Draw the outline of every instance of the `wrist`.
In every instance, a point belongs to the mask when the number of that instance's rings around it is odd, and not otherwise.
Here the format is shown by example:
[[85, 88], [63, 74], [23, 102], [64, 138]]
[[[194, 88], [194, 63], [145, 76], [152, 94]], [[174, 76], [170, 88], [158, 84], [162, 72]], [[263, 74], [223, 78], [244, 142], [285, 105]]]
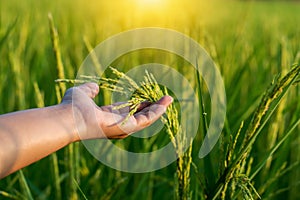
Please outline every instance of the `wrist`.
[[59, 109], [57, 119], [61, 121], [64, 125], [66, 130], [70, 136], [69, 143], [74, 143], [72, 142], [80, 141], [80, 138], [78, 132], [78, 128], [76, 122], [77, 121], [73, 109], [72, 103], [69, 103], [67, 104], [62, 103], [55, 106], [58, 111]]

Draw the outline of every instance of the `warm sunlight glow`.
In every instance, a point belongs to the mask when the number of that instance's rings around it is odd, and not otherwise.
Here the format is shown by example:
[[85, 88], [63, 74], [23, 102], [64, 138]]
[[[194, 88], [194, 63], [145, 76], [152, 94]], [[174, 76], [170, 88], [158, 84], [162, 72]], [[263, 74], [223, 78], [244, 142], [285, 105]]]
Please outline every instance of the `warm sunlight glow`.
[[[124, 1], [122, 2], [127, 2], [127, 5], [122, 7], [124, 13], [127, 10], [131, 10], [130, 14], [132, 14], [135, 24], [139, 24], [139, 26], [158, 26], [163, 27], [167, 24], [173, 23], [180, 24], [190, 23], [190, 18], [188, 17], [194, 13], [193, 9], [200, 8], [190, 2], [195, 1], [199, 0], [130, 0]], [[199, 13], [199, 9], [197, 9], [197, 13]]]
[[151, 4], [157, 4], [163, 1], [164, 0], [136, 0], [141, 4], [146, 4], [144, 5]]
[[165, 6], [166, 0], [136, 0], [138, 6], [141, 8], [141, 7], [147, 9], [145, 8], [152, 9], [159, 9]]

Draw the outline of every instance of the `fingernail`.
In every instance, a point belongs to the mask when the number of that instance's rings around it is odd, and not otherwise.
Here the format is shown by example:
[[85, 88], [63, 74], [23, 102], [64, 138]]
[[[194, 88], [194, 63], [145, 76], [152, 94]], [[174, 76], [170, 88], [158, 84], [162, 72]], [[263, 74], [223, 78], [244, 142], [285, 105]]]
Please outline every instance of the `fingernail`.
[[167, 99], [169, 103], [172, 103], [173, 102], [173, 98], [170, 96], [166, 96]]

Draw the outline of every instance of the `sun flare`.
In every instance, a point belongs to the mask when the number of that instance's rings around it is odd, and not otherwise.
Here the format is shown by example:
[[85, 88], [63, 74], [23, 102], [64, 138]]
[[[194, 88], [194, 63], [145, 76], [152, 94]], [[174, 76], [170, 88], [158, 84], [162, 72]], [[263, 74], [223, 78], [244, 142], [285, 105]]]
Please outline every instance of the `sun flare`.
[[165, 6], [166, 0], [136, 0], [137, 4], [139, 7], [148, 8], [154, 9], [155, 8], [159, 8]]
[[144, 5], [151, 4], [158, 4], [162, 2], [164, 0], [136, 0], [141, 4], [146, 4]]

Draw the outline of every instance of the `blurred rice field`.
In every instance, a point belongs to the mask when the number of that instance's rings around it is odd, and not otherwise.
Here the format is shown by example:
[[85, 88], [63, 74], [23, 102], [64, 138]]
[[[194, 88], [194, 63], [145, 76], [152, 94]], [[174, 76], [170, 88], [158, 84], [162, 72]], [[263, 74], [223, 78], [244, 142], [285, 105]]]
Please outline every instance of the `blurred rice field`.
[[[200, 123], [199, 132], [193, 143], [190, 185], [191, 199], [243, 199], [245, 192], [242, 187], [233, 188], [234, 184], [228, 186], [232, 194], [215, 194], [222, 180], [222, 174], [227, 171], [223, 167], [226, 151], [238, 131], [243, 120], [246, 128], [264, 93], [278, 74], [285, 75], [295, 63], [300, 63], [300, 1], [229, 1], [215, 0], [211, 1], [193, 0], [119, 0], [103, 1], [63, 0], [43, 1], [23, 0], [0, 1], [0, 114], [25, 109], [53, 105], [59, 103], [55, 87], [58, 74], [49, 29], [48, 14], [52, 13], [54, 25], [58, 32], [64, 73], [66, 78], [75, 78], [78, 70], [89, 51], [86, 45], [87, 41], [93, 47], [113, 35], [130, 29], [148, 27], [158, 27], [176, 30], [189, 36], [198, 42], [207, 51], [219, 68], [224, 80], [227, 98], [227, 110], [226, 123], [219, 141], [207, 158], [199, 160], [198, 153], [203, 136], [204, 124]], [[174, 198], [176, 162], [158, 171], [137, 174], [121, 172], [104, 165], [91, 156], [81, 143], [75, 143], [20, 171], [0, 180], [0, 199], [161, 199]], [[249, 156], [245, 162], [247, 166], [241, 166], [248, 177], [254, 177], [250, 181], [262, 199], [300, 199], [300, 125], [296, 126], [293, 131], [273, 154], [269, 154], [273, 147], [278, 144], [300, 117], [300, 86], [294, 83], [289, 89], [253, 144]], [[168, 142], [170, 138], [162, 137], [160, 132], [153, 143], [130, 137], [122, 141], [116, 141], [118, 145], [133, 151], [148, 152]], [[135, 66], [153, 61], [149, 51], [142, 51], [119, 59], [113, 63], [115, 67], [126, 72]], [[165, 64], [170, 64], [189, 80], [195, 80], [195, 71], [191, 70], [189, 64], [180, 58], [161, 52], [156, 61]], [[109, 103], [110, 96], [102, 90], [96, 102], [101, 105]], [[202, 95], [209, 115], [210, 100], [204, 85]], [[254, 176], [255, 168], [266, 161], [261, 170]], [[199, 87], [198, 82], [193, 82], [194, 86]], [[242, 136], [245, 132], [243, 127], [241, 132]], [[259, 197], [253, 194], [254, 200]], [[241, 145], [238, 139], [237, 146]]]

